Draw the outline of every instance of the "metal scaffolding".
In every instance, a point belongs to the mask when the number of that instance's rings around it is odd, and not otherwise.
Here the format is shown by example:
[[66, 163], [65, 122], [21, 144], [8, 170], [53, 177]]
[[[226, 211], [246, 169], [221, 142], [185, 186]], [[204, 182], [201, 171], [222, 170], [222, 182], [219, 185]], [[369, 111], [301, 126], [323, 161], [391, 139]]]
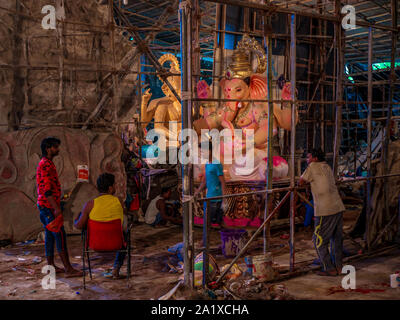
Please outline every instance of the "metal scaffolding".
[[[264, 253], [269, 247], [269, 223], [284, 203], [290, 198], [290, 272], [296, 271], [295, 248], [295, 226], [296, 204], [299, 188], [296, 184], [302, 159], [297, 150], [296, 107], [303, 106], [300, 112], [307, 149], [319, 146], [331, 157], [335, 175], [340, 183], [366, 182], [367, 235], [370, 228], [372, 180], [383, 179], [387, 190], [391, 178], [399, 177], [400, 173], [389, 173], [388, 160], [391, 124], [400, 120], [400, 116], [392, 113], [399, 108], [394, 99], [400, 95], [399, 69], [395, 67], [399, 49], [398, 0], [391, 0], [382, 8], [373, 1], [346, 1], [357, 9], [357, 29], [346, 31], [342, 28], [342, 3], [337, 0], [329, 3], [321, 0], [297, 1], [274, 1], [206, 0], [188, 0], [155, 2], [142, 0], [126, 6], [120, 1], [108, 0], [110, 20], [108, 25], [93, 25], [66, 19], [62, 21], [64, 37], [77, 39], [77, 33], [66, 34], [68, 27], [80, 28], [88, 33], [109, 35], [113, 58], [111, 64], [91, 66], [76, 61], [74, 65], [67, 65], [61, 55], [58, 65], [38, 64], [0, 64], [0, 70], [54, 70], [60, 73], [60, 96], [67, 73], [83, 71], [103, 74], [98, 83], [106, 84], [99, 90], [98, 103], [83, 122], [52, 123], [48, 126], [77, 126], [83, 129], [97, 126], [96, 119], [99, 113], [111, 103], [114, 114], [113, 121], [101, 125], [116, 128], [123, 124], [134, 123], [138, 125], [142, 123], [140, 111], [138, 119], [126, 122], [118, 121], [116, 100], [120, 95], [118, 85], [130, 74], [137, 74], [138, 80], [133, 85], [138, 94], [138, 103], [135, 107], [140, 110], [142, 90], [142, 75], [160, 76], [181, 103], [182, 128], [191, 128], [193, 120], [199, 117], [200, 102], [215, 102], [238, 101], [221, 98], [221, 92], [215, 88], [216, 98], [198, 99], [194, 88], [201, 76], [216, 80], [220, 78], [227, 63], [225, 44], [227, 35], [239, 36], [246, 34], [262, 38], [268, 57], [268, 99], [243, 101], [259, 101], [267, 103], [269, 108], [268, 157], [268, 172], [264, 190], [196, 200], [207, 203], [203, 231], [203, 249], [204, 255], [203, 286], [208, 284], [208, 263], [210, 220], [207, 204], [212, 200], [255, 194], [266, 194], [264, 221], [216, 282], [221, 282], [233, 265], [245, 252], [252, 241], [263, 231], [264, 239]], [[292, 89], [302, 85], [306, 93], [299, 99], [293, 89], [290, 103], [292, 107], [291, 121], [292, 130], [285, 138], [286, 155], [290, 164], [290, 186], [285, 188], [274, 188], [272, 182], [271, 146], [272, 136], [272, 103], [282, 103], [281, 99], [275, 101], [270, 94], [274, 85], [271, 74], [272, 43], [277, 40], [284, 41], [286, 45], [285, 73], [290, 80]], [[343, 181], [339, 181], [339, 159], [341, 147], [351, 148], [350, 134], [365, 129], [367, 136], [366, 177]], [[194, 267], [193, 212], [192, 203], [186, 201], [183, 205], [184, 272], [185, 285], [194, 287]], [[157, 56], [166, 51], [181, 55], [181, 98], [167, 79], [172, 74], [158, 63]], [[382, 123], [381, 146], [381, 160], [384, 166], [383, 174], [379, 176], [373, 174], [372, 165], [374, 155], [373, 144], [373, 123]], [[121, 61], [116, 61], [115, 44], [116, 32], [132, 36], [134, 47]], [[227, 30], [227, 12], [229, 7], [236, 7], [243, 11], [243, 29], [238, 31]], [[185, 164], [182, 168], [182, 180], [183, 194], [189, 196], [193, 194], [193, 167]], [[285, 33], [278, 34], [272, 33], [271, 18], [279, 14], [287, 16], [288, 25]], [[388, 80], [373, 69], [373, 64], [390, 59], [389, 75]], [[201, 69], [201, 59], [211, 52], [214, 64], [211, 76]], [[350, 118], [351, 106], [367, 104], [367, 117]], [[277, 206], [270, 213], [267, 204], [268, 195], [279, 192], [285, 193]], [[0, 7], [0, 11], [39, 23], [40, 18], [7, 8]], [[297, 34], [298, 19], [309, 18], [310, 34]], [[367, 90], [367, 99], [351, 101], [347, 98], [349, 90], [358, 91]], [[299, 45], [309, 45], [309, 58], [305, 59], [297, 55]], [[146, 56], [154, 71], [142, 71], [141, 56]], [[378, 240], [367, 237], [367, 249], [372, 251]], [[307, 79], [298, 79], [298, 71], [300, 67], [308, 71]], [[374, 101], [374, 88], [383, 92], [381, 101]], [[385, 211], [389, 211], [389, 201], [384, 191]], [[38, 126], [30, 123], [19, 125], [17, 129]], [[367, 63], [369, 70], [361, 70], [359, 63]], [[326, 71], [333, 61], [333, 72]], [[139, 66], [137, 71], [130, 70], [134, 64]], [[352, 70], [345, 74], [347, 66]], [[333, 25], [333, 32], [328, 31]]]

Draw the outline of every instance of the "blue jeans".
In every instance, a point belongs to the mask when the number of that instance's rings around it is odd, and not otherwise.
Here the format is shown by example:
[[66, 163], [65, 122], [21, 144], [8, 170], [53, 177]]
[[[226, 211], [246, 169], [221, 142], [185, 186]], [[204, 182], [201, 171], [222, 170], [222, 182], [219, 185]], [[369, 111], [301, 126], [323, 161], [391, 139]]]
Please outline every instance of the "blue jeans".
[[66, 234], [63, 226], [59, 232], [52, 232], [47, 229], [46, 226], [55, 219], [53, 214], [52, 209], [44, 207], [37, 205], [40, 213], [40, 220], [44, 227], [45, 235], [45, 251], [46, 257], [50, 257], [54, 256], [54, 243], [56, 244], [57, 252], [61, 252], [68, 249], [67, 248]]
[[[114, 261], [113, 268], [118, 268], [119, 270], [122, 266], [126, 255], [126, 252], [122, 252], [118, 251], [116, 255], [116, 257]], [[124, 240], [127, 241], [127, 232], [123, 232]], [[126, 247], [123, 247], [122, 250], [126, 250]]]
[[[210, 219], [212, 224], [221, 224], [223, 219], [223, 210], [221, 209], [222, 203], [222, 201], [210, 201], [209, 204], [209, 211]], [[206, 211], [206, 203], [205, 201], [203, 208], [204, 210], [204, 214]]]
[[159, 224], [163, 221], [162, 217], [160, 213], [157, 213], [155, 220], [152, 224], [149, 224], [154, 227]]
[[[306, 203], [304, 204], [306, 208], [306, 213], [304, 222], [304, 226], [306, 227], [310, 225], [311, 225], [312, 219], [314, 216], [314, 208], [309, 205], [309, 204]], [[310, 202], [313, 206], [314, 204], [313, 200], [310, 200]]]

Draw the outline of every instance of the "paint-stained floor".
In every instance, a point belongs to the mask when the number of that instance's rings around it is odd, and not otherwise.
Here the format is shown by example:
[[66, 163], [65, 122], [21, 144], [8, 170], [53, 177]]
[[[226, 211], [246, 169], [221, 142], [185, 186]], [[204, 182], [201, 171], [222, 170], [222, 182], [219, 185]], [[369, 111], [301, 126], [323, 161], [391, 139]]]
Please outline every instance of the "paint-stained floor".
[[[182, 227], [173, 226], [155, 229], [144, 224], [134, 226], [132, 233], [132, 277], [128, 286], [126, 279], [114, 280], [109, 279], [103, 276], [112, 266], [114, 254], [101, 254], [95, 253], [90, 256], [93, 270], [93, 280], [87, 279], [87, 289], [83, 291], [82, 278], [66, 278], [62, 275], [57, 275], [56, 290], [42, 288], [42, 280], [45, 275], [41, 273], [42, 267], [46, 265], [44, 254], [44, 243], [18, 244], [0, 249], [0, 299], [26, 300], [45, 299], [69, 299], [74, 300], [97, 299], [157, 299], [175, 286], [181, 274], [171, 272], [166, 263], [169, 255], [166, 249], [182, 241]], [[311, 273], [281, 282], [287, 287], [290, 295], [297, 299], [400, 299], [400, 289], [392, 289], [389, 285], [389, 275], [400, 269], [400, 249], [395, 249], [384, 256], [358, 261], [353, 264], [356, 269], [356, 289], [344, 292], [341, 286], [343, 276], [333, 277], [321, 277]], [[288, 268], [289, 262], [288, 228], [273, 229], [270, 246], [275, 261], [283, 269]], [[311, 241], [312, 231], [302, 230], [296, 233], [295, 257], [298, 266], [310, 266], [317, 257]], [[220, 268], [232, 260], [223, 256], [221, 250], [221, 238], [218, 230], [212, 230], [210, 235], [211, 253], [215, 258]], [[72, 265], [81, 269], [81, 235], [68, 236], [68, 243]], [[251, 244], [247, 254], [254, 255], [262, 253], [263, 240], [260, 236]], [[201, 246], [202, 228], [195, 228], [194, 238], [196, 248]], [[355, 254], [359, 248], [351, 242], [345, 240], [345, 247], [349, 254]], [[244, 258], [239, 258], [239, 266], [244, 266]], [[123, 266], [121, 274], [126, 274], [126, 270]], [[61, 265], [57, 257], [56, 264]]]

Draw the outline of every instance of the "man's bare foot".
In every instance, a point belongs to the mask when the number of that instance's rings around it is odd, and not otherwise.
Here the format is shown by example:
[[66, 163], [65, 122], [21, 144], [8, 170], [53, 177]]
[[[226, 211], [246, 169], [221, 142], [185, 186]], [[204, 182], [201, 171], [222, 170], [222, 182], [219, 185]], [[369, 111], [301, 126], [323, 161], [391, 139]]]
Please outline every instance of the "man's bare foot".
[[55, 268], [56, 274], [63, 273], [66, 271], [62, 268], [55, 266], [57, 265], [51, 265]]
[[316, 271], [315, 273], [320, 276], [337, 276], [338, 274], [338, 273], [335, 268], [334, 270], [324, 271]]
[[123, 278], [119, 273], [119, 269], [114, 268], [112, 272], [112, 279], [115, 280]]
[[77, 270], [73, 268], [70, 269], [66, 270], [65, 271], [65, 276], [68, 278], [74, 277], [78, 277], [83, 276], [83, 272], [79, 270]]

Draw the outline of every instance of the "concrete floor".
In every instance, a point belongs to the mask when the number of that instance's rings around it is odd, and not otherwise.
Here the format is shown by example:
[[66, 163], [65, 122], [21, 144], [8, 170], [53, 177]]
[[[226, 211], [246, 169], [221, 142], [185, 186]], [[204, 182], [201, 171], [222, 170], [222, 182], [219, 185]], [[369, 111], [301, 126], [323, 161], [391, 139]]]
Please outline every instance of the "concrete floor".
[[[182, 241], [182, 229], [177, 226], [155, 229], [143, 224], [134, 227], [132, 234], [132, 267], [133, 273], [129, 289], [125, 279], [117, 280], [111, 280], [104, 277], [103, 273], [112, 266], [114, 254], [99, 254], [95, 253], [91, 255], [94, 274], [93, 280], [88, 279], [87, 290], [83, 290], [81, 278], [64, 278], [62, 274], [57, 276], [56, 290], [44, 290], [40, 284], [44, 276], [41, 272], [42, 267], [46, 264], [44, 254], [44, 243], [36, 243], [25, 245], [14, 245], [0, 250], [0, 299], [25, 300], [48, 299], [69, 299], [73, 300], [100, 299], [156, 299], [170, 290], [178, 281], [180, 274], [169, 273], [165, 268], [168, 257], [167, 248]], [[389, 287], [389, 275], [400, 269], [400, 250], [396, 249], [386, 256], [355, 262], [354, 265], [357, 271], [357, 289], [363, 290], [347, 292], [333, 292], [340, 290], [342, 277], [320, 277], [313, 274], [309, 274], [282, 282], [287, 286], [289, 293], [297, 299], [400, 299], [400, 289], [393, 289]], [[280, 230], [272, 232], [271, 247], [275, 262], [283, 267], [288, 266], [289, 258], [289, 250], [287, 237], [287, 230]], [[300, 265], [309, 265], [316, 257], [311, 241], [311, 231], [306, 232], [296, 232], [296, 262]], [[232, 260], [223, 256], [219, 247], [221, 242], [218, 230], [212, 230], [210, 237], [212, 254], [216, 259], [220, 268]], [[68, 243], [72, 265], [81, 268], [81, 247], [80, 236], [69, 236]], [[255, 255], [261, 253], [263, 240], [259, 238], [250, 246], [248, 254]], [[202, 228], [195, 228], [194, 234], [196, 246], [200, 246]], [[354, 253], [357, 249], [347, 243], [346, 248]], [[35, 257], [39, 257], [43, 260], [36, 264], [32, 261]], [[122, 274], [126, 274], [126, 270], [123, 266]], [[243, 257], [238, 264], [243, 264]]]
[[342, 280], [347, 274], [335, 277], [322, 277], [312, 273], [283, 282], [287, 287], [289, 292], [297, 299], [343, 300], [400, 300], [400, 288], [395, 289], [390, 287], [390, 275], [400, 270], [400, 249], [394, 249], [382, 256], [346, 263], [355, 267], [356, 273], [356, 290], [349, 289], [345, 291], [341, 286]]

